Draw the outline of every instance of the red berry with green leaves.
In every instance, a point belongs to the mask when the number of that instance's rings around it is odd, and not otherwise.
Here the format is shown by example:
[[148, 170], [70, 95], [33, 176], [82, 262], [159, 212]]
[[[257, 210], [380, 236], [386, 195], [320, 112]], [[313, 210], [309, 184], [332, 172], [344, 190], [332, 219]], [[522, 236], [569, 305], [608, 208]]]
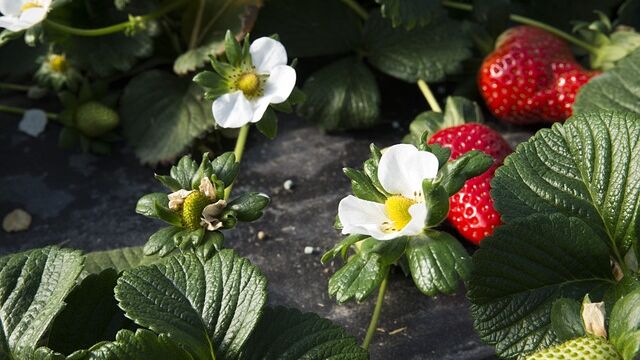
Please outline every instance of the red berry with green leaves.
[[450, 205], [448, 219], [452, 226], [465, 238], [475, 244], [479, 244], [482, 239], [491, 234], [496, 227], [501, 224], [500, 215], [494, 208], [490, 192], [490, 183], [496, 169], [512, 151], [511, 147], [499, 133], [484, 125], [477, 123], [469, 123], [444, 129], [437, 132], [428, 140], [430, 144], [437, 144], [451, 149], [451, 160], [455, 159], [467, 152], [474, 150], [480, 150], [492, 156], [495, 162], [486, 172], [479, 176], [468, 180], [460, 191], [452, 196], [449, 201]]
[[496, 43], [496, 48], [484, 61], [480, 69], [478, 79], [480, 91], [490, 111], [500, 120], [516, 124], [526, 124], [563, 121], [571, 115], [571, 108], [580, 87], [600, 72], [586, 70], [577, 62], [568, 44], [558, 37], [544, 30], [530, 26], [518, 26], [508, 30], [501, 35]]

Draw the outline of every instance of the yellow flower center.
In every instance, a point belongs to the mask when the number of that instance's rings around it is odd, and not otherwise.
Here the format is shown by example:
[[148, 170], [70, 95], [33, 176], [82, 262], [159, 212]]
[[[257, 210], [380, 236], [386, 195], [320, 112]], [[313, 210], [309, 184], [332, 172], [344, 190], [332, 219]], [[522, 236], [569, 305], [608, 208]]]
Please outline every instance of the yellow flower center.
[[248, 97], [252, 97], [258, 94], [260, 90], [260, 80], [258, 76], [254, 73], [250, 72], [251, 73], [245, 73], [240, 76], [236, 82], [237, 88], [241, 90], [244, 94], [244, 95]]
[[203, 209], [212, 202], [205, 194], [199, 191], [194, 191], [185, 198], [182, 207], [182, 225], [189, 230], [196, 230], [201, 227], [200, 222], [201, 224], [202, 213]]
[[66, 71], [67, 65], [66, 57], [63, 55], [51, 55], [48, 61], [49, 65], [54, 72], [62, 73], [62, 72]]
[[38, 8], [42, 6], [37, 3], [38, 2], [25, 2], [21, 7], [20, 9], [22, 13], [23, 12], [29, 9], [34, 8]]
[[388, 198], [385, 202], [385, 210], [386, 214], [391, 221], [383, 224], [382, 229], [385, 232], [391, 232], [398, 231], [405, 227], [411, 220], [411, 216], [408, 209], [417, 202], [413, 200], [399, 195], [395, 195]]

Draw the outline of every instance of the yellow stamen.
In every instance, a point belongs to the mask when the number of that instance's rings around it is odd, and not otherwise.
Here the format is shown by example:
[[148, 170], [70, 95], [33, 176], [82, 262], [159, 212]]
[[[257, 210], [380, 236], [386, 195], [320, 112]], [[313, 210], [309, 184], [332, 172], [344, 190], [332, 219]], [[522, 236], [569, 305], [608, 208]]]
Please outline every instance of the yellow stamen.
[[382, 230], [386, 232], [398, 231], [405, 227], [411, 220], [411, 216], [408, 209], [417, 202], [413, 200], [399, 195], [395, 195], [388, 198], [385, 202], [385, 210], [386, 214], [391, 221], [390, 223], [384, 223]]
[[29, 9], [34, 8], [43, 7], [36, 2], [26, 2], [20, 7], [21, 12], [23, 12]]
[[254, 73], [250, 73], [241, 74], [236, 83], [236, 85], [246, 96], [250, 97], [254, 96], [258, 94], [260, 89], [260, 80], [258, 76]]
[[51, 69], [55, 72], [61, 73], [65, 71], [66, 71], [67, 65], [66, 57], [63, 55], [51, 55], [48, 62]]

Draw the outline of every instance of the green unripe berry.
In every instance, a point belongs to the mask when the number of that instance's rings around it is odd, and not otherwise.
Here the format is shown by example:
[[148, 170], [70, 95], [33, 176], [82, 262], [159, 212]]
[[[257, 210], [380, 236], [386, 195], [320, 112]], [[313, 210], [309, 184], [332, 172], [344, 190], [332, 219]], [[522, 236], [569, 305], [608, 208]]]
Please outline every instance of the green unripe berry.
[[604, 338], [596, 336], [585, 336], [579, 338], [573, 339], [566, 342], [540, 351], [527, 357], [526, 360], [556, 360], [565, 359], [580, 360], [621, 360], [622, 358], [618, 353], [613, 345]]
[[182, 206], [182, 226], [190, 230], [196, 230], [202, 227], [201, 225], [202, 211], [207, 205], [211, 204], [211, 200], [200, 191], [194, 191], [186, 197]]
[[92, 138], [101, 136], [117, 127], [119, 123], [119, 116], [116, 111], [98, 102], [93, 101], [82, 104], [78, 107], [75, 120], [77, 129], [84, 135]]

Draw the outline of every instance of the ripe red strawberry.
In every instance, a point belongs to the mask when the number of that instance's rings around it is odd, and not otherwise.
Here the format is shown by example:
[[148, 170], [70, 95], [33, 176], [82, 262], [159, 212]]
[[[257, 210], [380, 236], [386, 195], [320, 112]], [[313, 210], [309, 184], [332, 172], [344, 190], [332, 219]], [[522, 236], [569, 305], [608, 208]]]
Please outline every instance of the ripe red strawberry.
[[444, 129], [437, 132], [428, 140], [430, 144], [436, 143], [440, 145], [451, 149], [451, 159], [455, 159], [469, 151], [480, 150], [492, 156], [495, 162], [485, 173], [467, 181], [461, 190], [449, 199], [450, 206], [448, 220], [459, 233], [468, 240], [476, 244], [493, 232], [494, 228], [501, 224], [500, 215], [494, 208], [490, 193], [490, 183], [496, 169], [513, 150], [499, 133], [484, 125], [476, 123], [469, 123]]
[[479, 87], [489, 109], [498, 119], [515, 124], [525, 124], [563, 121], [571, 115], [571, 108], [577, 92], [582, 85], [599, 72], [585, 70], [575, 59], [568, 44], [553, 34], [532, 26], [518, 26], [508, 30], [501, 35], [496, 44], [496, 48], [483, 62], [478, 77]]

